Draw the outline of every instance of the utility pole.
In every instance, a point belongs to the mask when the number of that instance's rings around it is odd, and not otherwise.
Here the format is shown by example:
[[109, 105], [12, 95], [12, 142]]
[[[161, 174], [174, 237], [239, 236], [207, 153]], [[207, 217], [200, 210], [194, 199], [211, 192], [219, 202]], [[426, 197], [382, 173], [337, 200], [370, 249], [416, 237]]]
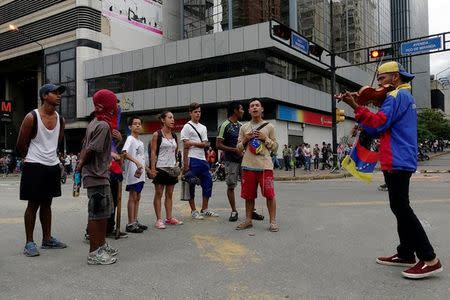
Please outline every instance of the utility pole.
[[330, 46], [330, 62], [331, 84], [331, 99], [332, 131], [332, 140], [333, 162], [333, 170], [336, 170], [338, 165], [337, 160], [337, 129], [336, 102], [335, 98], [336, 90], [336, 69], [335, 60], [336, 56], [334, 47], [334, 43], [333, 8], [333, 0], [330, 0], [330, 41], [331, 39]]

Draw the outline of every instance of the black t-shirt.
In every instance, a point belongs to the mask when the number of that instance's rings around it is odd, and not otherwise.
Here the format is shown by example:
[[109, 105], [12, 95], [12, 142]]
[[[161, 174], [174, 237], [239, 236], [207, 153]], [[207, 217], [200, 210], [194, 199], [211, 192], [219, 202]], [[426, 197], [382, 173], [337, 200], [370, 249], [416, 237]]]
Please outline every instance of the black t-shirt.
[[[227, 118], [220, 126], [218, 130], [219, 134], [217, 138], [223, 139], [223, 144], [229, 147], [236, 148], [238, 140], [240, 127], [243, 125], [239, 122], [235, 123], [230, 122]], [[234, 152], [224, 151], [225, 155], [224, 160], [234, 162], [241, 163], [242, 157], [235, 153]]]

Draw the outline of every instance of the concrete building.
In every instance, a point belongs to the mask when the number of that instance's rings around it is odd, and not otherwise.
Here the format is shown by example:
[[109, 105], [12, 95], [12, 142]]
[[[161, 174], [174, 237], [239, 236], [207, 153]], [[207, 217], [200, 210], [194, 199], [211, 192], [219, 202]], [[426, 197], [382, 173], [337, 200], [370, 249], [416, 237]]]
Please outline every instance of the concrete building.
[[[26, 113], [39, 105], [37, 91], [44, 81], [67, 86], [67, 91], [62, 100], [59, 112], [66, 118], [68, 134], [66, 134], [69, 149], [79, 149], [79, 138], [83, 136], [86, 123], [83, 119], [85, 115], [86, 92], [83, 61], [96, 57], [141, 48], [179, 39], [181, 34], [180, 21], [180, 5], [174, 1], [169, 1], [119, 0], [56, 0], [38, 1], [16, 0], [0, 0], [0, 100], [10, 100], [13, 109], [12, 122], [2, 122], [1, 127], [2, 136], [0, 142], [4, 148], [13, 149], [20, 124]], [[15, 27], [19, 30], [10, 30]]]

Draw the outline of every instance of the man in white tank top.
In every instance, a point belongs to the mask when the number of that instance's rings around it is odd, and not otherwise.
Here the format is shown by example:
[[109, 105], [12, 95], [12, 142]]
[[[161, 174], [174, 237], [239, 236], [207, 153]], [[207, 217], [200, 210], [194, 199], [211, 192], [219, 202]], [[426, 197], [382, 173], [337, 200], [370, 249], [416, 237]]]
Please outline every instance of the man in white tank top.
[[55, 110], [61, 100], [61, 94], [65, 92], [65, 87], [51, 84], [45, 84], [40, 88], [39, 93], [42, 104], [39, 108], [27, 114], [22, 123], [19, 134], [16, 147], [20, 155], [25, 158], [20, 187], [20, 199], [28, 201], [28, 205], [24, 216], [26, 243], [23, 253], [27, 256], [38, 256], [39, 252], [33, 238], [33, 233], [38, 209], [40, 209], [40, 218], [43, 235], [41, 249], [60, 249], [68, 247], [63, 243], [51, 236], [51, 205], [53, 197], [61, 197], [61, 185], [60, 178], [61, 174], [60, 163], [57, 153], [59, 143], [63, 141], [64, 135], [64, 121]]

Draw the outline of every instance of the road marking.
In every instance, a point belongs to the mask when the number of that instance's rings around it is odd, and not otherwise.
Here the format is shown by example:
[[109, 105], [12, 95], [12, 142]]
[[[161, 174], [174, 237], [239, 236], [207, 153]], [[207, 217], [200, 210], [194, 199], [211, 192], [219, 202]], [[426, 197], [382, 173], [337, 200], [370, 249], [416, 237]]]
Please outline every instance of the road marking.
[[260, 262], [260, 259], [246, 247], [233, 241], [208, 235], [193, 235], [193, 239], [201, 252], [201, 255], [212, 261], [222, 263], [228, 270], [233, 271], [239, 270], [244, 264], [249, 262], [254, 263]]
[[[319, 203], [318, 205], [322, 207], [335, 207], [356, 206], [370, 206], [385, 205], [390, 204], [388, 200], [384, 201], [370, 201], [362, 202], [358, 201], [346, 202], [335, 202]], [[449, 203], [450, 199], [430, 199], [428, 200], [411, 200], [412, 205], [413, 204], [421, 204], [440, 203]]]
[[23, 217], [18, 217], [14, 218], [0, 218], [0, 224], [22, 224], [24, 221]]

